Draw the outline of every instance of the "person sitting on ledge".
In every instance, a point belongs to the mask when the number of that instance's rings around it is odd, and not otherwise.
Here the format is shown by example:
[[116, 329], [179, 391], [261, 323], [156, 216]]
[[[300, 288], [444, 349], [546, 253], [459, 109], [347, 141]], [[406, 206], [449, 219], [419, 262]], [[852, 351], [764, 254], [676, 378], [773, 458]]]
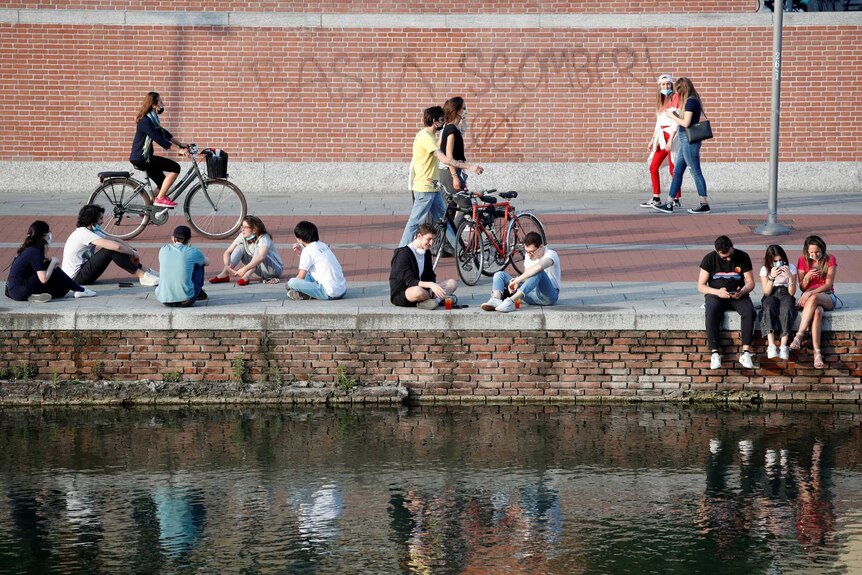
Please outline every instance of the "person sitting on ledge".
[[522, 299], [530, 305], [550, 306], [558, 302], [560, 287], [560, 261], [557, 253], [543, 245], [542, 236], [536, 232], [530, 232], [525, 236], [524, 243], [525, 258], [524, 263], [524, 273], [514, 278], [503, 271], [496, 272], [493, 278], [493, 290], [490, 299], [481, 306], [484, 311], [510, 312], [516, 309], [516, 303]]
[[390, 284], [390, 300], [392, 304], [402, 307], [418, 307], [422, 309], [432, 310], [437, 308], [444, 298], [453, 294], [457, 287], [457, 280], [451, 279], [438, 283], [433, 266], [430, 248], [436, 235], [435, 229], [427, 223], [419, 224], [414, 240], [407, 245], [397, 248], [391, 261]]
[[723, 234], [715, 240], [715, 250], [706, 255], [701, 262], [697, 287], [699, 292], [705, 295], [705, 307], [707, 339], [711, 352], [711, 360], [710, 369], [719, 369], [721, 365], [721, 356], [719, 352], [719, 335], [724, 312], [732, 309], [740, 315], [741, 327], [742, 353], [739, 358], [739, 362], [743, 367], [751, 369], [753, 365], [750, 349], [755, 319], [755, 310], [749, 294], [755, 288], [751, 258], [744, 252], [733, 248], [732, 240]]
[[159, 256], [159, 264], [161, 272], [160, 284], [156, 289], [156, 298], [165, 305], [171, 307], [188, 307], [199, 301], [207, 299], [207, 294], [202, 289], [204, 278], [204, 268], [209, 262], [200, 250], [189, 245], [191, 230], [188, 226], [182, 225], [176, 227], [172, 233], [171, 242], [160, 249]]
[[230, 246], [226, 249], [223, 255], [224, 267], [220, 273], [210, 279], [210, 283], [223, 283], [231, 281], [231, 275], [237, 278], [236, 283], [240, 286], [247, 286], [254, 278], [260, 278], [263, 283], [279, 283], [280, 277], [283, 272], [283, 264], [272, 237], [268, 232], [262, 220], [258, 217], [249, 215], [242, 221], [240, 233]]
[[343, 274], [342, 267], [328, 245], [319, 240], [319, 233], [315, 224], [302, 220], [295, 226], [294, 232], [297, 242], [293, 247], [293, 252], [301, 254], [296, 277], [288, 279], [288, 298], [295, 300], [313, 299], [324, 300], [333, 300], [342, 298], [346, 292], [346, 282]]

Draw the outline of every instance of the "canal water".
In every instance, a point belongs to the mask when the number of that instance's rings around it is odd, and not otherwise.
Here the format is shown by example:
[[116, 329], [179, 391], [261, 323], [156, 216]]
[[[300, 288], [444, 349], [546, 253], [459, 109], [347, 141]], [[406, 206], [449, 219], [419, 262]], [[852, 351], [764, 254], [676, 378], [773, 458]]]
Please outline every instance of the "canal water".
[[727, 574], [862, 573], [862, 412], [852, 407], [741, 410], [662, 405], [656, 406], [477, 407], [362, 408], [358, 409], [233, 408], [0, 410], [0, 574], [102, 573], [453, 574]]

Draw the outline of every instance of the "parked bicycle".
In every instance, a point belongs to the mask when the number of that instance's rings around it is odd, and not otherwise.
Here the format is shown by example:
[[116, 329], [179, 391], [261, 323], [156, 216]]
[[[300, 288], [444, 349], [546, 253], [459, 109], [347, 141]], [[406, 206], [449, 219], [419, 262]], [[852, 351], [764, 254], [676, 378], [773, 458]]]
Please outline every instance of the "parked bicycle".
[[[167, 197], [174, 201], [188, 191], [183, 204], [184, 216], [191, 228], [208, 239], [225, 239], [237, 233], [247, 213], [246, 198], [238, 187], [227, 180], [227, 174], [209, 173], [218, 170], [218, 163], [210, 159], [207, 163], [207, 173], [203, 174], [198, 164], [198, 157], [214, 158], [214, 152], [208, 149], [200, 151], [195, 144], [189, 144], [188, 149], [191, 162], [189, 168], [178, 183], [168, 192]], [[148, 224], [163, 225], [168, 221], [171, 208], [152, 204], [156, 193], [145, 173], [142, 179], [134, 178], [128, 171], [111, 171], [98, 173], [100, 183], [87, 202], [102, 206], [105, 210], [105, 222], [102, 228], [103, 232], [111, 236], [126, 240], [134, 238], [142, 232]], [[211, 177], [216, 175], [225, 177]]]
[[436, 235], [430, 251], [433, 257], [433, 266], [435, 270], [441, 258], [446, 254], [454, 256], [454, 249], [448, 240], [448, 230], [452, 229], [453, 237], [459, 223], [458, 214], [466, 215], [471, 213], [472, 209], [473, 194], [466, 190], [451, 192], [442, 182], [434, 181], [435, 185], [443, 195], [447, 205], [443, 215], [434, 225]]

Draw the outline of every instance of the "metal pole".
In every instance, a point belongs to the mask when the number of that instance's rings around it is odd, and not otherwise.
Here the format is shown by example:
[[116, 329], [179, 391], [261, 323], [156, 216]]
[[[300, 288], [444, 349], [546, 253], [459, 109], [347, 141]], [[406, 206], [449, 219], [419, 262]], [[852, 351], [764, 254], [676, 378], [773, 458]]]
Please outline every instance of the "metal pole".
[[780, 94], [782, 49], [783, 3], [776, 1], [773, 5], [775, 9], [773, 15], [774, 22], [773, 43], [773, 65], [770, 140], [769, 197], [768, 204], [768, 218], [767, 222], [756, 228], [754, 232], [763, 235], [782, 235], [790, 233], [791, 229], [777, 221], [778, 169], [780, 118]]

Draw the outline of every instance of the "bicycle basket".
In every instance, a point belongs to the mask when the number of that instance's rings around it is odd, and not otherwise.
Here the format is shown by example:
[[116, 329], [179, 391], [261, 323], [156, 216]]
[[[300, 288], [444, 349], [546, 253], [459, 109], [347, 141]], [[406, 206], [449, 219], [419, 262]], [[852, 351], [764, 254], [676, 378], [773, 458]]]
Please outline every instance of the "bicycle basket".
[[215, 150], [209, 149], [206, 154], [207, 173], [209, 178], [227, 178], [228, 176], [227, 170], [228, 162], [228, 153], [223, 150]]

